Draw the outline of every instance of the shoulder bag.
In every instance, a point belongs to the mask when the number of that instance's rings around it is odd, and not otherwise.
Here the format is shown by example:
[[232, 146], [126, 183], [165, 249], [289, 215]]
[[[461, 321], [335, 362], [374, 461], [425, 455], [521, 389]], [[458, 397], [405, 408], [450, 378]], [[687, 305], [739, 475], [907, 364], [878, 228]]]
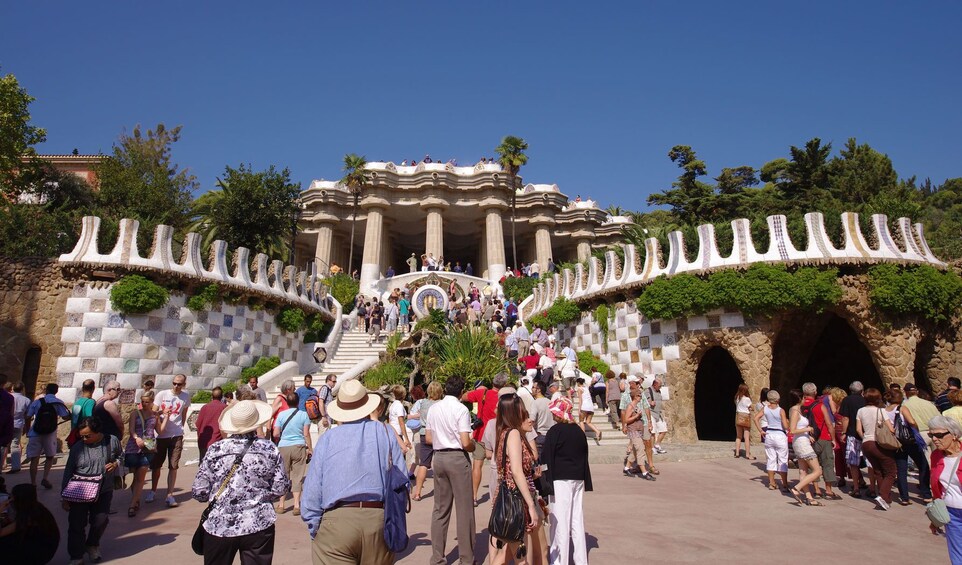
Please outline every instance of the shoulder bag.
[[406, 515], [410, 510], [410, 478], [393, 464], [393, 441], [394, 430], [385, 424], [384, 426], [387, 433], [389, 451], [388, 452], [387, 467], [382, 475], [383, 500], [384, 504], [384, 523], [383, 534], [385, 542], [389, 550], [395, 553], [403, 552], [409, 544], [406, 522]]
[[911, 427], [905, 421], [901, 413], [899, 408], [896, 409], [895, 428], [895, 435], [902, 446], [910, 446], [916, 443], [915, 436]]
[[499, 486], [497, 498], [495, 499], [488, 525], [489, 535], [497, 539], [497, 548], [502, 547], [506, 543], [513, 543], [522, 542], [524, 538], [527, 512], [525, 502], [517, 485], [513, 489], [509, 489], [506, 476], [509, 471], [506, 465], [506, 453], [509, 431], [505, 436], [502, 448], [501, 465], [504, 475], [499, 478]]
[[274, 444], [279, 444], [282, 437], [284, 431], [293, 418], [297, 415], [298, 409], [295, 407], [292, 413], [282, 426], [276, 440], [274, 440]]
[[191, 547], [196, 555], [204, 555], [204, 545], [205, 531], [203, 526], [212, 511], [216, 505], [217, 500], [226, 488], [255, 439], [251, 439], [247, 443], [241, 453], [237, 455], [233, 464], [215, 495], [211, 498], [209, 503], [202, 514], [198, 525], [193, 535], [191, 542]]
[[137, 415], [141, 422], [142, 440], [144, 445], [143, 450], [146, 453], [155, 453], [157, 449], [156, 444], [156, 438], [149, 438], [145, 437], [147, 432], [146, 428], [146, 424], [144, 419], [140, 410], [138, 410]]
[[[71, 503], [93, 503], [98, 500], [102, 485], [104, 473], [93, 475], [86, 475], [74, 473], [62, 490], [61, 495], [62, 500]], [[100, 444], [101, 451], [103, 451], [103, 443]], [[85, 445], [81, 449], [88, 449]]]
[[[927, 504], [925, 508], [926, 515], [930, 520], [932, 524], [939, 528], [943, 528], [951, 521], [951, 517], [948, 511], [947, 506], [942, 498], [938, 498]], [[957, 458], [950, 477], [950, 484], [952, 480], [958, 481], [957, 476], [959, 465], [962, 460], [962, 453]]]
[[890, 450], [896, 450], [900, 449], [902, 445], [896, 437], [894, 432], [890, 430], [889, 426], [885, 423], [885, 417], [881, 408], [879, 408], [877, 414], [877, 418], [875, 440], [880, 447]]

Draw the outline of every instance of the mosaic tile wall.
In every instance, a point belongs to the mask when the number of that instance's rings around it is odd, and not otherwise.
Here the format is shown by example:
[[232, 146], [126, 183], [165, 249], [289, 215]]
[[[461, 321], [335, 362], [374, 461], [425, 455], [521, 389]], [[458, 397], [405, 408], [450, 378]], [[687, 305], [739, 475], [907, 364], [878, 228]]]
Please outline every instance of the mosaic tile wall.
[[590, 350], [610, 365], [614, 372], [641, 375], [653, 374], [667, 375], [667, 361], [679, 358], [678, 334], [684, 332], [723, 328], [739, 328], [746, 324], [741, 312], [717, 310], [704, 315], [672, 320], [649, 320], [638, 310], [634, 301], [624, 303], [618, 303], [611, 308], [612, 315], [608, 322], [607, 351], [602, 350], [602, 338], [600, 328], [592, 313], [585, 313], [580, 322], [566, 326], [559, 331], [559, 340], [563, 343], [570, 341], [575, 350]]
[[239, 376], [241, 369], [251, 365], [260, 356], [279, 356], [282, 361], [297, 361], [303, 335], [286, 332], [275, 325], [273, 315], [262, 310], [253, 311], [246, 307], [221, 304], [208, 311], [195, 312], [185, 307], [185, 295], [172, 295], [166, 307], [146, 314], [126, 316], [112, 310], [109, 299], [110, 285], [86, 284], [76, 285], [66, 305], [66, 320], [61, 337], [65, 353], [57, 360], [57, 381], [65, 401], [72, 402], [83, 381], [92, 377], [100, 387], [109, 380], [117, 379], [125, 391], [121, 401], [131, 398], [144, 380], [153, 379], [158, 389], [168, 388], [175, 373], [188, 375], [187, 390], [207, 389]]

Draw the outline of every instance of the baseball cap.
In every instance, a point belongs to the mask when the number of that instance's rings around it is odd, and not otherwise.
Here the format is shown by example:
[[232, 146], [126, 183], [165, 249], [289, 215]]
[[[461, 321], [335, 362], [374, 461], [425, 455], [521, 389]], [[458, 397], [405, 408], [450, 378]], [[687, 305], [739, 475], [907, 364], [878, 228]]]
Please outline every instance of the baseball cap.
[[917, 390], [917, 389], [916, 385], [912, 383], [907, 383], [909, 384], [904, 385], [903, 390], [906, 391], [910, 391]]
[[627, 378], [627, 382], [640, 382], [640, 378], [635, 375], [629, 375]]

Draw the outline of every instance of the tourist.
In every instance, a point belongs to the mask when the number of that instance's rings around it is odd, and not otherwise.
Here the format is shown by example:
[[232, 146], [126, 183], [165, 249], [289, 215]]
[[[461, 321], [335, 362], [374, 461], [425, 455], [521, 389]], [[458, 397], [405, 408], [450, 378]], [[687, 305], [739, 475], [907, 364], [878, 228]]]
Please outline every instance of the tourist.
[[519, 356], [522, 352], [527, 352], [530, 350], [531, 340], [529, 331], [519, 319], [515, 323], [515, 337], [518, 343]]
[[[924, 501], [929, 502], [932, 498], [930, 486], [930, 472], [929, 463], [925, 454], [925, 443], [917, 441], [922, 437], [915, 433], [918, 429], [918, 419], [903, 399], [903, 390], [890, 390], [888, 397], [889, 406], [893, 407], [891, 411], [894, 415], [894, 421], [900, 418], [904, 424], [913, 429], [913, 442], [902, 442], [902, 448], [896, 451], [897, 484], [900, 497], [899, 504], [906, 507], [910, 504], [908, 492], [908, 461], [910, 457], [918, 470], [919, 492]], [[905, 390], [909, 387], [915, 385], [907, 384]]]
[[296, 396], [295, 392], [295, 382], [291, 379], [285, 379], [280, 386], [280, 392], [275, 398], [272, 404], [272, 418], [269, 424], [269, 429], [273, 429], [279, 413], [288, 409], [291, 407], [288, 400], [292, 395]]
[[593, 404], [600, 409], [603, 413], [607, 405], [606, 396], [606, 386], [604, 376], [594, 365], [590, 369], [591, 373], [590, 394]]
[[[59, 390], [57, 383], [47, 383], [45, 390], [45, 395], [32, 402], [27, 409], [26, 420], [28, 442], [26, 450], [26, 457], [30, 462], [30, 474], [31, 484], [36, 486], [39, 461], [42, 454], [45, 458], [43, 475], [41, 485], [47, 489], [51, 489], [52, 485], [48, 480], [52, 466], [58, 450], [57, 437], [59, 418], [67, 419], [71, 416], [63, 402], [55, 396]], [[11, 424], [9, 433], [13, 433]]]
[[434, 257], [433, 253], [428, 253], [427, 261], [428, 265], [428, 271], [438, 271], [438, 260]]
[[551, 346], [542, 349], [539, 359], [538, 369], [539, 375], [537, 382], [541, 384], [542, 388], [546, 388], [549, 383], [554, 380], [554, 369], [556, 362], [556, 356], [554, 351]]
[[[629, 392], [629, 401], [622, 409], [624, 429], [628, 437], [630, 453], [629, 464], [632, 459], [637, 466], [644, 480], [655, 481], [654, 475], [661, 474], [653, 465], [653, 460], [651, 440], [653, 427], [648, 407], [637, 381], [631, 381], [632, 385]], [[625, 476], [633, 476], [629, 468], [624, 471]], [[642, 454], [644, 454], [646, 466], [642, 467]]]
[[530, 415], [532, 412], [534, 397], [533, 393], [531, 392], [532, 388], [532, 379], [524, 376], [520, 381], [520, 386], [517, 388], [516, 393], [521, 398], [526, 410]]
[[62, 507], [69, 512], [67, 546], [71, 564], [82, 565], [85, 553], [93, 563], [101, 561], [100, 541], [109, 521], [108, 515], [114, 492], [114, 474], [121, 464], [122, 452], [120, 443], [116, 436], [105, 434], [97, 417], [82, 419], [79, 425], [79, 436], [81, 440], [72, 446], [63, 472], [62, 487], [62, 496], [74, 494], [73, 488], [67, 489], [75, 475], [83, 477], [101, 477], [97, 495], [91, 502], [83, 502], [62, 500]]
[[426, 440], [434, 449], [432, 464], [435, 476], [434, 503], [430, 538], [432, 545], [432, 565], [447, 564], [446, 541], [453, 505], [457, 518], [457, 535], [459, 560], [464, 565], [474, 564], [475, 521], [474, 506], [472, 499], [472, 473], [467, 454], [473, 452], [475, 447], [471, 434], [471, 422], [467, 408], [459, 402], [464, 386], [463, 380], [457, 376], [452, 376], [445, 382], [445, 397], [432, 406], [426, 420]]
[[386, 308], [387, 332], [392, 334], [397, 330], [399, 319], [399, 307], [395, 298], [388, 301], [388, 304]]
[[755, 426], [761, 431], [762, 441], [765, 447], [766, 459], [766, 469], [768, 477], [768, 490], [777, 490], [775, 476], [777, 472], [781, 478], [782, 487], [788, 490], [788, 460], [789, 452], [787, 431], [790, 427], [790, 423], [783, 409], [779, 406], [780, 396], [777, 391], [769, 390], [766, 399], [766, 403], [761, 410], [757, 410], [754, 419]]
[[227, 408], [227, 404], [223, 400], [223, 392], [221, 387], [215, 387], [211, 392], [212, 397], [211, 401], [202, 406], [195, 422], [197, 433], [197, 441], [199, 452], [199, 458], [202, 460], [210, 446], [223, 438], [219, 426], [219, 418], [223, 411]]
[[[498, 489], [503, 485], [510, 489], [518, 489], [527, 509], [526, 523], [527, 539], [532, 555], [538, 555], [536, 532], [543, 524], [543, 512], [537, 501], [537, 495], [534, 481], [540, 474], [540, 468], [535, 464], [538, 458], [533, 442], [524, 437], [533, 430], [531, 421], [520, 398], [515, 394], [508, 394], [500, 397], [497, 408], [496, 437], [494, 456], [498, 480], [491, 500], [497, 500]], [[521, 543], [517, 542], [505, 543], [505, 555], [517, 555], [523, 558], [524, 554], [517, 554]], [[489, 542], [493, 545], [498, 541], [492, 537]]]
[[92, 416], [96, 403], [92, 398], [96, 388], [96, 382], [92, 379], [86, 379], [82, 384], [80, 392], [80, 396], [76, 399], [71, 407], [71, 432], [67, 439], [68, 447], [72, 446], [75, 442], [80, 440], [77, 436], [78, 430], [77, 426], [82, 419]]
[[311, 386], [313, 379], [312, 374], [306, 374], [303, 378], [303, 382], [302, 386], [296, 389], [294, 393], [298, 396], [297, 408], [302, 411], [306, 410], [306, 404], [307, 400], [314, 396], [318, 396], [318, 391]]
[[96, 403], [92, 412], [92, 416], [98, 418], [101, 424], [101, 428], [104, 434], [114, 436], [120, 441], [123, 435], [123, 417], [121, 413], [118, 400], [121, 392], [121, 386], [118, 381], [114, 380], [106, 383], [104, 389], [104, 393]]
[[455, 264], [453, 268], [453, 272], [458, 273], [463, 273], [463, 269], [459, 261], [455, 261]]
[[130, 505], [128, 509], [128, 517], [135, 517], [140, 508], [141, 497], [151, 459], [156, 451], [157, 434], [164, 432], [170, 414], [164, 412], [158, 413], [154, 411], [154, 405], [155, 395], [153, 391], [147, 391], [141, 394], [141, 408], [133, 412], [129, 419], [128, 438], [124, 452], [124, 466], [133, 473], [131, 488], [132, 495]]
[[738, 386], [734, 401], [736, 409], [736, 417], [735, 422], [736, 436], [734, 453], [735, 459], [741, 456], [741, 442], [744, 441], [745, 445], [745, 459], [755, 460], [756, 458], [751, 455], [750, 447], [751, 415], [752, 404], [747, 385], [743, 383]]
[[4, 556], [5, 562], [13, 564], [36, 565], [43, 565], [52, 561], [58, 549], [61, 536], [54, 515], [37, 498], [37, 490], [35, 486], [25, 483], [13, 486], [9, 497], [4, 501], [0, 501], [0, 513], [7, 516], [0, 529], [0, 555]]
[[[307, 466], [313, 454], [313, 443], [310, 432], [311, 422], [305, 411], [299, 410], [296, 406], [296, 394], [292, 393], [288, 399], [289, 408], [279, 413], [274, 420], [273, 437], [276, 442], [288, 476], [291, 482], [291, 488], [293, 499], [293, 515], [300, 516], [300, 498]], [[285, 511], [286, 493], [277, 502], [276, 511], [282, 515]]]
[[956, 377], [949, 377], [947, 380], [947, 388], [937, 396], [934, 402], [940, 411], [940, 412], [944, 412], [952, 407], [952, 404], [948, 397], [949, 393], [954, 390], [959, 390], [962, 386], [962, 380]]
[[481, 425], [473, 429], [472, 436], [475, 442], [472, 454], [472, 482], [473, 504], [477, 507], [478, 491], [481, 483], [485, 456], [484, 446], [481, 442], [485, 425], [495, 418], [498, 399], [498, 391], [508, 384], [508, 375], [504, 373], [498, 373], [492, 380], [492, 388], [488, 389], [479, 383], [475, 390], [465, 393], [461, 397], [461, 401], [475, 403], [476, 411]]
[[465, 267], [464, 274], [468, 276], [473, 276], [474, 272], [472, 264], [468, 262]]
[[919, 390], [916, 385], [912, 383], [907, 383], [903, 389], [906, 397], [901, 406], [910, 410], [915, 421], [919, 432], [926, 444], [926, 449], [931, 449], [931, 441], [926, 434], [928, 431], [928, 421], [932, 418], [939, 415], [939, 411], [934, 403], [919, 396]]
[[433, 457], [433, 447], [425, 441], [427, 416], [432, 406], [443, 398], [444, 390], [440, 382], [432, 381], [427, 388], [427, 398], [418, 400], [412, 409], [411, 418], [417, 417], [421, 424], [418, 431], [417, 458], [418, 462], [415, 471], [415, 486], [413, 496], [414, 501], [420, 501], [422, 497], [423, 486], [426, 479], [428, 470], [430, 470]]
[[[844, 390], [838, 387], [828, 387], [823, 401], [831, 412], [831, 429], [834, 440], [833, 459], [834, 473], [837, 478], [836, 485], [841, 490], [846, 484], [846, 478], [848, 471], [845, 456], [846, 441], [844, 437], [845, 433], [845, 427], [843, 427], [840, 411], [842, 403], [848, 395]], [[835, 496], [836, 501], [841, 496]]]
[[[548, 431], [554, 426], [555, 422], [549, 407], [550, 403], [549, 399], [544, 393], [545, 389], [543, 384], [539, 382], [533, 385], [533, 394], [534, 398], [530, 415], [531, 418], [534, 423], [534, 430], [536, 434], [535, 442], [540, 454]], [[557, 388], [557, 383], [549, 384], [547, 389], [549, 396], [553, 391], [551, 387]]]
[[[789, 413], [789, 430], [794, 437], [792, 445], [798, 464], [801, 475], [800, 479], [790, 491], [792, 495], [799, 504], [805, 503], [811, 506], [822, 506], [821, 502], [815, 499], [809, 491], [808, 486], [814, 485], [823, 472], [813, 446], [813, 437], [815, 430], [811, 424], [811, 420], [803, 414], [802, 409], [805, 398], [803, 392], [796, 390], [791, 391], [793, 403]], [[803, 502], [802, 493], [806, 496]]]
[[575, 380], [578, 374], [577, 365], [575, 361], [568, 353], [571, 348], [566, 348], [557, 354], [558, 360], [556, 366], [556, 373], [560, 375], [563, 389], [566, 391], [570, 390], [575, 384]]
[[856, 380], [849, 385], [849, 394], [842, 402], [839, 409], [841, 423], [844, 429], [845, 451], [845, 460], [848, 470], [849, 479], [853, 481], [850, 496], [857, 498], [861, 496], [861, 488], [865, 486], [861, 473], [860, 466], [862, 454], [862, 441], [857, 431], [857, 413], [865, 404], [863, 393], [864, 388], [861, 382]]
[[15, 403], [14, 397], [8, 388], [8, 377], [4, 374], [0, 374], [0, 470], [5, 464], [6, 456], [5, 452], [12, 442], [15, 435], [14, 415]]
[[504, 344], [509, 359], [517, 359], [519, 354], [517, 337], [511, 327], [505, 329], [504, 340]]
[[410, 257], [406, 260], [406, 264], [408, 265], [410, 273], [414, 273], [417, 269], [418, 263], [415, 253], [412, 252]]
[[512, 327], [516, 324], [518, 315], [518, 309], [516, 304], [514, 298], [509, 298], [509, 302], [505, 306], [506, 323], [508, 327]]
[[307, 525], [312, 540], [313, 564], [344, 563], [383, 565], [394, 563], [394, 555], [384, 542], [384, 490], [385, 462], [390, 454], [390, 463], [399, 469], [404, 469], [403, 455], [393, 433], [389, 433], [382, 424], [369, 417], [383, 404], [380, 395], [368, 392], [358, 380], [349, 380], [343, 384], [337, 398], [329, 407], [330, 415], [342, 424], [323, 436], [317, 441], [317, 453], [310, 464], [302, 498], [301, 518]]
[[407, 415], [403, 401], [406, 397], [406, 390], [403, 385], [397, 384], [390, 388], [391, 400], [388, 409], [388, 423], [397, 436], [399, 444], [405, 456], [405, 460], [411, 459], [413, 462], [413, 446], [408, 436], [408, 429], [405, 422]]
[[329, 272], [332, 277], [336, 276], [342, 272], [342, 268], [335, 263], [331, 263]]
[[[584, 433], [573, 423], [571, 402], [564, 398], [550, 402], [549, 409], [556, 425], [552, 426], [545, 440], [540, 460], [546, 465], [545, 476], [550, 504], [550, 533], [551, 547], [549, 555], [550, 563], [568, 563], [572, 561], [577, 565], [588, 564], [583, 512], [583, 492], [593, 490], [588, 455], [588, 444]], [[573, 553], [568, 552], [573, 545]]]
[[147, 503], [152, 502], [155, 498], [163, 464], [168, 460], [167, 487], [165, 502], [168, 507], [176, 507], [180, 505], [174, 497], [177, 473], [183, 449], [185, 418], [190, 406], [190, 395], [184, 390], [187, 380], [185, 375], [179, 374], [173, 378], [172, 384], [173, 390], [165, 390], [158, 393], [155, 399], [155, 409], [159, 412], [167, 414], [167, 423], [165, 429], [157, 436], [157, 452], [151, 461], [152, 479], [152, 489], [144, 496]]
[[395, 276], [395, 272], [393, 268], [393, 266], [389, 266], [385, 273], [385, 277], [387, 278], [391, 278]]
[[192, 486], [192, 497], [199, 502], [207, 502], [210, 510], [206, 520], [201, 523], [204, 531], [203, 552], [205, 565], [231, 565], [239, 552], [241, 565], [266, 565], [272, 562], [274, 552], [276, 515], [273, 504], [290, 489], [291, 483], [278, 450], [272, 441], [257, 437], [256, 432], [271, 420], [271, 406], [258, 400], [240, 400], [221, 413], [220, 428], [226, 438], [210, 446], [206, 457], [201, 461]]
[[613, 371], [609, 369], [606, 373], [606, 400], [608, 408], [608, 417], [613, 429], [618, 430], [621, 426], [621, 415], [619, 406], [621, 395], [625, 386], [623, 380], [618, 378]]
[[664, 416], [664, 395], [662, 391], [662, 377], [655, 376], [647, 392], [653, 425], [653, 448], [655, 453], [662, 454], [666, 454], [668, 451], [662, 448], [661, 443], [667, 434], [668, 429], [666, 420]]
[[875, 502], [884, 510], [888, 510], [891, 502], [891, 489], [897, 477], [897, 466], [895, 460], [895, 453], [889, 449], [879, 446], [876, 442], [876, 429], [882, 425], [889, 426], [890, 430], [895, 433], [891, 423], [883, 414], [881, 393], [878, 389], [870, 388], [863, 393], [866, 405], [857, 412], [857, 431], [862, 440], [862, 451], [871, 464], [877, 483]]
[[[631, 400], [631, 390], [638, 388], [640, 385], [640, 379], [635, 375], [628, 375], [622, 380], [626, 383], [626, 388], [621, 394], [619, 402], [619, 412], [621, 415], [620, 428], [623, 434], [628, 435], [628, 430], [625, 421], [625, 411]], [[626, 448], [626, 453], [623, 472], [624, 476], [633, 476], [637, 463], [632, 445], [631, 438], [629, 438]], [[557, 398], [553, 395], [550, 400], [554, 400]]]
[[267, 403], [267, 392], [263, 389], [259, 387], [259, 380], [257, 376], [253, 376], [248, 379], [248, 385], [253, 394], [257, 397], [257, 399], [263, 402]]
[[538, 370], [540, 363], [540, 356], [535, 348], [533, 347], [527, 349], [527, 354], [523, 357], [519, 359], [519, 363], [522, 364], [526, 377], [533, 380], [537, 377]]
[[409, 334], [411, 330], [410, 316], [411, 304], [406, 295], [402, 294], [402, 295], [398, 302], [399, 316], [399, 326], [404, 326]]
[[949, 391], [947, 397], [952, 406], [942, 412], [945, 416], [954, 419], [962, 425], [962, 390], [956, 389]]
[[[937, 416], [927, 422], [929, 436], [933, 443], [934, 447], [931, 457], [932, 472], [930, 482], [931, 489], [934, 497], [943, 500], [950, 516], [950, 522], [944, 526], [950, 560], [953, 565], [962, 563], [962, 486], [962, 476], [959, 472], [962, 458], [962, 427], [953, 419]], [[929, 525], [933, 534], [938, 534], [939, 530], [931, 521]]]
[[836, 446], [833, 415], [837, 410], [837, 406], [830, 395], [816, 398], [818, 390], [814, 383], [808, 382], [803, 384], [802, 391], [804, 398], [801, 410], [809, 420], [809, 425], [814, 428], [815, 432], [813, 447], [818, 457], [825, 489], [825, 497], [829, 499], [840, 500], [840, 496], [833, 492], [833, 486], [836, 482], [834, 452]]
[[584, 432], [586, 427], [591, 429], [595, 436], [596, 444], [600, 445], [602, 437], [602, 433], [592, 422], [595, 409], [591, 396], [590, 388], [586, 384], [584, 378], [578, 377], [576, 380], [576, 393], [581, 399], [581, 404], [579, 414], [579, 426]]
[[13, 400], [12, 407], [12, 437], [9, 444], [3, 442], [3, 438], [0, 438], [0, 469], [5, 462], [4, 450], [2, 448], [9, 445], [10, 461], [10, 468], [9, 473], [18, 473], [21, 469], [22, 447], [22, 439], [25, 428], [27, 410], [31, 402], [23, 393], [25, 388], [23, 382], [19, 382], [12, 386], [13, 391], [12, 396]]
[[370, 327], [369, 332], [371, 336], [366, 344], [369, 346], [373, 343], [379, 343], [383, 320], [384, 311], [379, 301], [375, 300], [373, 307], [370, 311], [369, 318]]
[[332, 420], [327, 410], [328, 406], [334, 398], [333, 390], [337, 382], [337, 376], [333, 374], [328, 374], [325, 380], [325, 384], [321, 386], [318, 392], [318, 396], [320, 401], [319, 406], [321, 417], [319, 423], [319, 434], [323, 434], [332, 425]]

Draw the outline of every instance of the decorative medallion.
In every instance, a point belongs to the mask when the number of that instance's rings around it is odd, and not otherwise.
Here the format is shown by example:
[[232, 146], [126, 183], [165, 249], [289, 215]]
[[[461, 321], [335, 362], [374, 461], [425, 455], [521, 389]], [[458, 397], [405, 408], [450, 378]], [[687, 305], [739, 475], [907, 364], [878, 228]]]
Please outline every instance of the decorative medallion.
[[427, 284], [420, 287], [413, 295], [412, 304], [415, 313], [419, 319], [429, 316], [429, 311], [435, 308], [446, 312], [448, 301], [445, 290], [438, 285]]

